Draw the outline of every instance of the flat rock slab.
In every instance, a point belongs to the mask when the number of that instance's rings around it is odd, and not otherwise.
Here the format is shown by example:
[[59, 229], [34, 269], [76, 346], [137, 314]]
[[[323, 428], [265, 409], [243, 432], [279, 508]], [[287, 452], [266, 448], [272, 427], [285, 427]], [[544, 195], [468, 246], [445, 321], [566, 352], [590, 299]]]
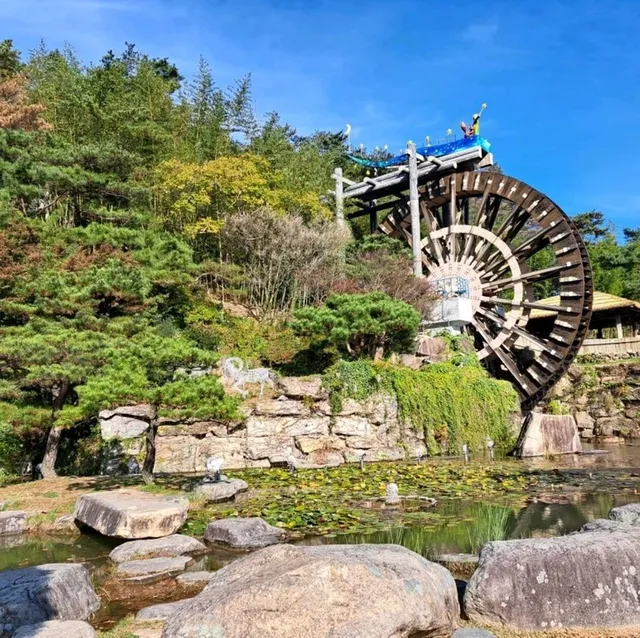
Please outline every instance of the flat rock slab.
[[180, 585], [187, 586], [203, 585], [209, 583], [214, 577], [216, 572], [200, 571], [196, 571], [194, 572], [186, 572], [177, 576], [176, 580]]
[[154, 605], [144, 608], [137, 613], [136, 617], [136, 621], [156, 622], [165, 621], [175, 612], [191, 601], [191, 599], [185, 599], [173, 602]]
[[155, 558], [143, 560], [134, 560], [121, 563], [117, 566], [116, 574], [132, 582], [145, 583], [152, 582], [158, 579], [167, 577], [174, 576], [184, 571], [192, 559], [186, 556], [179, 556], [170, 558]]
[[218, 482], [202, 483], [196, 486], [193, 491], [194, 494], [208, 502], [214, 503], [227, 501], [233, 499], [237, 493], [247, 491], [249, 486], [244, 480], [238, 479], [226, 479]]
[[177, 534], [173, 534], [162, 538], [146, 540], [139, 540], [126, 542], [114, 549], [110, 554], [110, 558], [113, 562], [120, 563], [128, 561], [164, 557], [172, 557], [205, 553], [206, 549], [203, 543], [192, 537]]
[[496, 638], [495, 634], [483, 629], [467, 628], [463, 628], [455, 630], [451, 638]]
[[60, 621], [54, 620], [41, 623], [21, 627], [13, 636], [13, 638], [96, 638], [96, 632], [89, 623], [82, 621]]
[[177, 532], [187, 519], [188, 503], [187, 499], [158, 496], [135, 490], [117, 490], [106, 492], [96, 492], [83, 495], [77, 500], [74, 515], [77, 520], [107, 536], [129, 539], [155, 538], [168, 536]]
[[258, 516], [248, 518], [232, 518], [215, 521], [209, 524], [206, 530], [204, 538], [207, 542], [225, 544], [237, 549], [248, 549], [261, 548], [281, 542], [287, 536], [282, 529], [272, 526]]
[[400, 546], [388, 545], [358, 545], [304, 546], [276, 545], [251, 554], [219, 570], [204, 591], [171, 615], [164, 629], [163, 638], [195, 638], [205, 636], [223, 636], [227, 638], [244, 638], [255, 635], [258, 626], [260, 638], [388, 638], [392, 636], [450, 636], [460, 615], [455, 583], [448, 570]]
[[4, 511], [0, 512], [0, 535], [16, 535], [24, 533], [27, 527], [27, 511], [17, 510], [15, 511]]
[[40, 566], [9, 570], [0, 572], [0, 626], [11, 625], [14, 630], [26, 625], [31, 625], [51, 620], [85, 620], [100, 607], [100, 601], [91, 584], [88, 570], [84, 566], [77, 564], [45, 564]]
[[609, 518], [613, 521], [620, 522], [629, 525], [636, 525], [640, 526], [640, 503], [634, 503], [613, 508], [609, 513]]
[[500, 625], [515, 629], [534, 630], [547, 630], [557, 628], [580, 628], [640, 625], [640, 529], [619, 531], [603, 531], [583, 532], [555, 538], [490, 542], [483, 547], [478, 568], [469, 581], [464, 598], [464, 608], [470, 620], [486, 625]]

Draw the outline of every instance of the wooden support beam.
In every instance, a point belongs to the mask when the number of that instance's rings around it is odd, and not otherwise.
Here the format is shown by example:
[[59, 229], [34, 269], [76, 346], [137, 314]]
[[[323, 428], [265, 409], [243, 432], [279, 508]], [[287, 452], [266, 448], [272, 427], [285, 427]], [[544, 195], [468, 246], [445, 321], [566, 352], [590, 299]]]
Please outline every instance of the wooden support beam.
[[361, 209], [350, 213], [346, 216], [350, 219], [357, 218], [366, 215], [368, 215], [372, 212], [377, 212], [388, 210], [400, 203], [405, 203], [409, 200], [403, 196], [401, 196], [396, 199], [387, 202], [375, 203], [378, 200], [373, 200], [370, 202], [363, 202], [356, 200], [351, 200]]
[[335, 187], [336, 216], [336, 221], [339, 226], [345, 226], [344, 209], [343, 180], [342, 169], [339, 167], [335, 169], [334, 174], [336, 186]]
[[378, 220], [376, 206], [377, 201], [372, 200], [370, 208], [369, 217], [369, 229], [371, 234], [375, 233], [377, 229], [378, 224]]
[[617, 338], [619, 339], [623, 339], [623, 328], [622, 324], [621, 315], [617, 313], [616, 318], [616, 324]]
[[[397, 187], [406, 188], [408, 166], [373, 178], [367, 178], [361, 182], [346, 188], [344, 192], [344, 198], [359, 197], [364, 197], [368, 199], [373, 199], [387, 194]], [[428, 155], [427, 160], [418, 167], [418, 179], [441, 170], [455, 168], [459, 165], [467, 162], [471, 163], [483, 157], [485, 153], [479, 146], [456, 152], [442, 158], [433, 158]]]
[[494, 162], [492, 153], [489, 153], [482, 158], [478, 164], [477, 163], [478, 168], [484, 168], [490, 166], [492, 166]]
[[413, 255], [413, 272], [416, 277], [423, 277], [422, 264], [422, 257], [420, 227], [420, 215], [418, 185], [418, 169], [415, 143], [411, 142], [408, 146], [409, 156], [409, 201], [411, 220], [412, 249]]

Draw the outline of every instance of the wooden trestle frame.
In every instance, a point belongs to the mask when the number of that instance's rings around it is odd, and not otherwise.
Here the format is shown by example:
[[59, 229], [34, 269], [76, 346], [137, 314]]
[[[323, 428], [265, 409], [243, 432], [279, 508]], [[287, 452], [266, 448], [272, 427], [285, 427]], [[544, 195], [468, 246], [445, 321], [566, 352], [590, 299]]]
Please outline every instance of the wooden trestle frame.
[[[412, 247], [415, 276], [465, 275], [471, 272], [475, 287], [471, 294], [474, 308], [473, 322], [465, 328], [474, 341], [480, 358], [496, 377], [509, 379], [521, 393], [524, 409], [530, 409], [544, 396], [566, 370], [577, 353], [588, 330], [593, 294], [591, 268], [584, 244], [573, 222], [554, 202], [525, 183], [492, 170], [492, 156], [480, 147], [473, 147], [439, 158], [420, 156], [411, 142], [408, 148], [408, 165], [391, 169], [385, 174], [356, 183], [343, 177], [341, 169], [335, 169], [337, 223], [345, 223], [345, 203], [353, 203], [358, 209], [346, 215], [348, 219], [369, 215], [370, 229], [404, 240]], [[555, 311], [555, 320], [549, 334], [537, 334], [527, 327], [530, 311], [535, 308]], [[537, 302], [533, 283], [553, 279], [560, 298], [559, 306], [549, 306]], [[552, 265], [533, 271], [529, 265], [530, 257], [549, 246], [547, 253], [554, 256]], [[380, 213], [385, 215], [379, 224]]]

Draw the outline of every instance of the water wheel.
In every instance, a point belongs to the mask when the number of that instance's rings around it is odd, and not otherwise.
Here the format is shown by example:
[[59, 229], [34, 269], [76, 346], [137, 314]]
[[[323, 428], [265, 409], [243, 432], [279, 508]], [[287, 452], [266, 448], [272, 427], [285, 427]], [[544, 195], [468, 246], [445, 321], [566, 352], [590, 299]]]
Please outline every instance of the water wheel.
[[[530, 408], [540, 400], [566, 370], [577, 353], [588, 330], [593, 292], [590, 264], [584, 244], [573, 222], [553, 201], [523, 182], [493, 171], [472, 170], [430, 179], [419, 187], [422, 231], [422, 259], [426, 276], [438, 287], [449, 278], [464, 282], [472, 306], [473, 320], [462, 329], [473, 339], [479, 357], [494, 376], [510, 380], [521, 394], [524, 408]], [[379, 231], [411, 242], [411, 223], [408, 205], [400, 202], [379, 226]], [[536, 314], [546, 315], [546, 321], [536, 320]], [[553, 297], [541, 303], [551, 293]]]

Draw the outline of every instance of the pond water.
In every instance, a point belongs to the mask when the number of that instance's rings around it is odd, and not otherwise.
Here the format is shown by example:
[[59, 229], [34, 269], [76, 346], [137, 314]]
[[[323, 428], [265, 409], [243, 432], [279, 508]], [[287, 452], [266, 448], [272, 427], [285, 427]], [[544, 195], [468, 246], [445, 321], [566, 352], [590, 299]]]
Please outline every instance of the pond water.
[[[514, 509], [499, 502], [473, 502], [462, 500], [445, 500], [433, 508], [427, 524], [399, 526], [394, 520], [393, 511], [388, 511], [388, 528], [371, 534], [346, 534], [310, 537], [296, 542], [304, 544], [350, 543], [391, 543], [400, 544], [429, 558], [445, 553], [477, 553], [487, 541], [560, 535], [579, 530], [585, 523], [596, 518], [606, 518], [610, 509], [615, 506], [640, 500], [640, 445], [608, 447], [604, 453], [594, 453], [551, 459], [537, 459], [524, 462], [513, 461], [539, 474], [538, 486], [523, 508]], [[108, 554], [119, 542], [97, 535], [84, 534], [76, 537], [0, 537], [0, 569], [4, 569], [55, 562], [83, 562], [91, 571], [99, 589], [109, 578]], [[192, 595], [179, 590], [175, 585], [161, 584], [151, 591], [143, 588], [136, 594], [129, 585], [126, 592], [103, 591], [105, 603], [94, 623], [98, 626], [107, 627], [121, 617], [147, 605]], [[217, 570], [243, 554], [220, 549], [216, 549], [193, 561], [188, 570]], [[461, 460], [442, 460], [437, 462], [461, 464]]]

